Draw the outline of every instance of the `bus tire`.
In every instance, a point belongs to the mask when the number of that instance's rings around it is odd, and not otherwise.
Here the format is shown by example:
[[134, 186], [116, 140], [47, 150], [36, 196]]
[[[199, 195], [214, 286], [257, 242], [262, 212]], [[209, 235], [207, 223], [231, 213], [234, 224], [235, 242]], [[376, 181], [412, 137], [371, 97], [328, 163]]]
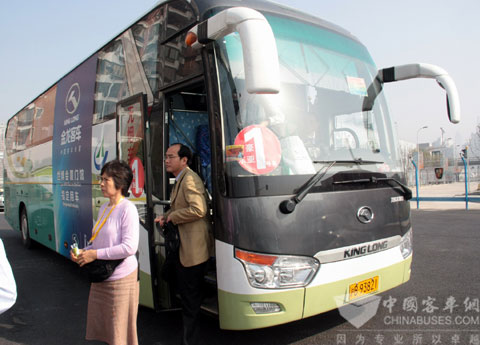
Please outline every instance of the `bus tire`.
[[32, 248], [32, 241], [29, 234], [28, 220], [27, 215], [26, 209], [22, 209], [20, 219], [20, 226], [22, 237], [22, 241], [25, 248], [30, 249]]

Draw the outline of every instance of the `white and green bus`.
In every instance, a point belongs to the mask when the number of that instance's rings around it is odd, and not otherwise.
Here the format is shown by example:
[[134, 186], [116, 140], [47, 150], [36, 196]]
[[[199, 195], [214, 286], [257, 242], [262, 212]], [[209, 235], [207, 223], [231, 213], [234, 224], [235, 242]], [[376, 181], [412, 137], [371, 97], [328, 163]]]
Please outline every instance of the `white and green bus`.
[[84, 247], [103, 200], [97, 180], [103, 164], [117, 157], [130, 163], [134, 172], [130, 198], [138, 207], [141, 224], [139, 259], [141, 271], [141, 303], [152, 308], [167, 310], [178, 306], [176, 294], [160, 275], [165, 256], [164, 238], [152, 221], [165, 211], [173, 179], [165, 171], [164, 152], [170, 143], [181, 142], [191, 147], [195, 155], [191, 166], [203, 179], [210, 196], [212, 227], [215, 239], [215, 253], [205, 280], [209, 290], [203, 308], [218, 315], [222, 329], [251, 329], [271, 326], [313, 316], [408, 282], [412, 258], [412, 230], [409, 201], [411, 193], [404, 183], [397, 140], [382, 89], [384, 83], [413, 78], [434, 78], [446, 91], [449, 120], [458, 123], [460, 114], [456, 87], [445, 71], [433, 65], [413, 64], [378, 70], [366, 48], [348, 32], [331, 23], [271, 2], [256, 0], [173, 0], [160, 3], [9, 119], [5, 137], [5, 217], [14, 229], [21, 231], [24, 244], [28, 247], [35, 241], [67, 257], [74, 240]]

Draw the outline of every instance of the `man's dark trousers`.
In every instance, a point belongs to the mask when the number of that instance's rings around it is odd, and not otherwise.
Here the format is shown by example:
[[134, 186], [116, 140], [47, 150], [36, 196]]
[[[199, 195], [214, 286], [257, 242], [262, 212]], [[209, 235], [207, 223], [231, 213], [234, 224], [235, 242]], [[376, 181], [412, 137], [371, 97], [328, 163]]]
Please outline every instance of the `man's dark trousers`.
[[198, 318], [204, 294], [204, 277], [207, 267], [207, 262], [197, 265], [189, 267], [183, 267], [179, 259], [177, 262], [177, 285], [182, 301], [182, 314], [183, 324], [182, 345], [196, 345], [199, 339], [198, 332]]

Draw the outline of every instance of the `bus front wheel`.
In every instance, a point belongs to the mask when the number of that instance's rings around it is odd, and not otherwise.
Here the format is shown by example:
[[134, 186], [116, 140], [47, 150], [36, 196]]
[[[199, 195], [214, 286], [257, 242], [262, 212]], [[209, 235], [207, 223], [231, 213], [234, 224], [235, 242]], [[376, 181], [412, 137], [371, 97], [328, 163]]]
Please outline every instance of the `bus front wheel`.
[[22, 240], [23, 244], [27, 249], [31, 249], [32, 247], [32, 241], [29, 234], [28, 220], [26, 211], [24, 208], [21, 213], [20, 222], [21, 231], [22, 235]]

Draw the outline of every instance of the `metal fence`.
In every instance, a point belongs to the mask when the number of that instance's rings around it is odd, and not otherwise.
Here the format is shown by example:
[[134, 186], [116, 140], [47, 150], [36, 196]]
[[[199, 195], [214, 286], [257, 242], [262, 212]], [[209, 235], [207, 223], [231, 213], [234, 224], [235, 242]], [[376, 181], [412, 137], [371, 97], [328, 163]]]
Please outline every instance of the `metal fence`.
[[[412, 161], [412, 165], [407, 170], [406, 174], [407, 184], [416, 188], [416, 197], [411, 199], [417, 203], [417, 208], [420, 208], [420, 201], [437, 202], [464, 202], [467, 210], [470, 202], [480, 203], [480, 197], [474, 195], [480, 195], [480, 161], [473, 161], [469, 162], [461, 156], [461, 160], [453, 161], [449, 164], [448, 160], [444, 161], [427, 161], [423, 166], [419, 167], [415, 161]], [[424, 185], [453, 183], [456, 182], [465, 182], [465, 192], [463, 196], [446, 196], [422, 197], [419, 193], [419, 186]]]

